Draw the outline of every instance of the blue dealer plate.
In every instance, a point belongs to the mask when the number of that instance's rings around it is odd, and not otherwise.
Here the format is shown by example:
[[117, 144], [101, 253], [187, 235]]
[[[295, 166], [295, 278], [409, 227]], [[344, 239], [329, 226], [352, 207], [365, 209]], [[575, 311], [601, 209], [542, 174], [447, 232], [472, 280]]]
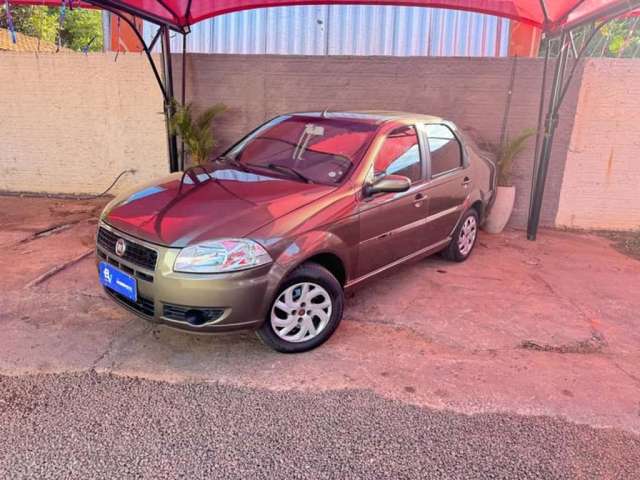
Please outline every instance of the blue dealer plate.
[[137, 301], [137, 284], [135, 279], [111, 265], [104, 262], [99, 262], [99, 279], [101, 284], [120, 294], [133, 302]]

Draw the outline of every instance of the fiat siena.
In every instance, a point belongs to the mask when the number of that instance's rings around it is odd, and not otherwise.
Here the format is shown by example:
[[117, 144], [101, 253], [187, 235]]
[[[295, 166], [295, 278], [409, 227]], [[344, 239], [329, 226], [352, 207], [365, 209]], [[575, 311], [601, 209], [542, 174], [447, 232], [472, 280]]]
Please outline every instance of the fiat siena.
[[481, 156], [471, 140], [451, 122], [431, 116], [389, 112], [313, 112], [282, 115], [257, 128], [212, 163], [176, 173], [114, 199], [102, 213], [97, 235], [98, 274], [107, 294], [119, 304], [150, 321], [199, 334], [253, 328], [264, 342], [280, 352], [301, 352], [319, 346], [333, 334], [343, 316], [344, 292], [395, 266], [437, 252], [454, 261], [467, 260], [475, 245], [477, 232], [494, 195], [495, 175], [493, 163]]

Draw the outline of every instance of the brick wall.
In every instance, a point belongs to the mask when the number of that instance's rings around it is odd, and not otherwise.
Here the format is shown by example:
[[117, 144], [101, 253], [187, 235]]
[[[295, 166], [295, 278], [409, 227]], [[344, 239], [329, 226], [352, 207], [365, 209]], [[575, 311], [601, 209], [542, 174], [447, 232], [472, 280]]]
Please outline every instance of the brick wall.
[[0, 57], [0, 130], [2, 138], [0, 145], [0, 190], [63, 193], [96, 193], [106, 189], [120, 171], [133, 167], [139, 170], [137, 174], [124, 176], [116, 191], [168, 172], [168, 165], [161, 95], [145, 59], [138, 55], [120, 55], [115, 63], [113, 55], [68, 53], [44, 54], [1, 52]]
[[[475, 136], [498, 143], [514, 59], [499, 58], [305, 57], [218, 55], [192, 54], [187, 57], [187, 98], [199, 106], [207, 106], [221, 101], [230, 108], [216, 127], [223, 148], [267, 119], [281, 113], [317, 109], [391, 109], [438, 115], [451, 119], [461, 127], [474, 130]], [[539, 103], [542, 62], [537, 59], [518, 59], [507, 132], [514, 136], [524, 129], [536, 126]], [[578, 71], [577, 81], [569, 92], [562, 112], [563, 121], [558, 132], [551, 162], [541, 220], [542, 225], [552, 225], [556, 216], [564, 163], [575, 110], [580, 75]], [[514, 167], [514, 181], [518, 192], [512, 225], [525, 226], [528, 209], [534, 146], [533, 139]], [[180, 57], [176, 61], [176, 78], [180, 77]]]
[[640, 62], [632, 59], [599, 59], [587, 61], [582, 79], [576, 116], [567, 158], [556, 222], [558, 226], [583, 228], [640, 229]]

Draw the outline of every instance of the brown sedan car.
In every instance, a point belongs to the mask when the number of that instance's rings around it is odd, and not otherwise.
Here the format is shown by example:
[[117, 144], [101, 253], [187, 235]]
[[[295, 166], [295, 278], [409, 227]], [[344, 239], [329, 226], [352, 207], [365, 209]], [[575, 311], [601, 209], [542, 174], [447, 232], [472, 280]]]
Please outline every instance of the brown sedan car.
[[343, 315], [344, 291], [406, 261], [439, 252], [453, 261], [463, 261], [470, 255], [476, 240], [477, 230], [494, 195], [495, 171], [493, 164], [478, 154], [476, 146], [450, 122], [437, 117], [393, 112], [313, 112], [282, 115], [257, 128], [210, 165], [188, 169], [114, 199], [103, 211], [97, 237], [98, 275], [107, 292], [115, 301], [150, 321], [193, 332], [212, 332], [252, 328], [270, 346], [282, 352], [302, 352], [324, 343], [336, 329]]

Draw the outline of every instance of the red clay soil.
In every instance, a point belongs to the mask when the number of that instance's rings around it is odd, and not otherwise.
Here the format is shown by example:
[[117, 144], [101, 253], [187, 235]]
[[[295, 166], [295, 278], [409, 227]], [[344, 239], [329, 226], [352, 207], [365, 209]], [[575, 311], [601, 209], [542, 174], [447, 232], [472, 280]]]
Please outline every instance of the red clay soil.
[[217, 381], [268, 388], [325, 390], [363, 388], [409, 403], [447, 408], [467, 413], [493, 411], [554, 415], [598, 426], [612, 426], [640, 433], [640, 280], [640, 262], [611, 248], [611, 241], [599, 236], [542, 230], [536, 243], [527, 241], [522, 231], [509, 231], [500, 235], [482, 235], [471, 259], [458, 265], [435, 257], [409, 265], [368, 284], [347, 301], [345, 318], [334, 337], [324, 346], [307, 354], [292, 356], [278, 354], [263, 346], [251, 332], [218, 336], [193, 336], [163, 328], [157, 329], [117, 307], [99, 289], [93, 257], [82, 259], [31, 287], [26, 286], [55, 267], [77, 258], [92, 247], [99, 209], [105, 201], [78, 201], [32, 198], [0, 197], [0, 373], [14, 374], [92, 370], [174, 381]]

